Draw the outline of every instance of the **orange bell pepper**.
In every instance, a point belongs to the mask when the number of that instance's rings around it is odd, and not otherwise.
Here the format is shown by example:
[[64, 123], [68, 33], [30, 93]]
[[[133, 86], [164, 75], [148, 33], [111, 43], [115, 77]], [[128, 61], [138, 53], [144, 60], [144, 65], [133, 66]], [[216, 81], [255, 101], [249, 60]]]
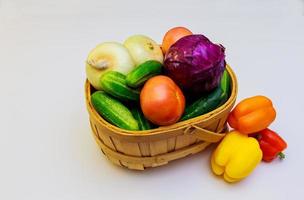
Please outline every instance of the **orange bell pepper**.
[[228, 118], [228, 122], [231, 127], [241, 132], [241, 133], [248, 134], [255, 133], [267, 128], [276, 118], [276, 112], [270, 99], [264, 96], [255, 96], [250, 98], [245, 99], [238, 104], [233, 110], [230, 114]]

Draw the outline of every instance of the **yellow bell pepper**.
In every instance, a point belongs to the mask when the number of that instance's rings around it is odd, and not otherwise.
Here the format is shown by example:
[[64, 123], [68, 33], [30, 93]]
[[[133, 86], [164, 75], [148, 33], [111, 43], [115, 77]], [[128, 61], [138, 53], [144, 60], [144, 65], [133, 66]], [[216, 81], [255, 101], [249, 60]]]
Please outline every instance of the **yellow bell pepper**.
[[212, 155], [211, 160], [211, 167], [213, 172], [217, 175], [223, 175], [224, 180], [228, 182], [236, 182], [248, 176], [255, 168], [260, 162], [262, 158], [262, 152], [256, 139], [240, 133], [236, 131], [231, 131], [233, 132], [228, 133], [222, 141], [218, 146]]

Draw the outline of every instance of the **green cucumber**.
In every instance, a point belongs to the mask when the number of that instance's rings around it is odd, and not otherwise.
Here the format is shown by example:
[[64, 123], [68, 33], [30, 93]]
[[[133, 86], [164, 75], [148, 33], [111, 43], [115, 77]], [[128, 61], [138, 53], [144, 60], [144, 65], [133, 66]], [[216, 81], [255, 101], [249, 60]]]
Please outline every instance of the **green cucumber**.
[[222, 101], [221, 100], [221, 105], [225, 103], [228, 99], [230, 96], [230, 88], [231, 78], [227, 70], [226, 69], [223, 73], [222, 78], [221, 76], [220, 86], [222, 90], [222, 92], [223, 92], [221, 97]]
[[130, 110], [120, 102], [116, 99], [107, 94], [103, 91], [97, 91], [91, 95], [91, 101], [94, 108], [101, 116], [111, 123], [123, 129], [132, 130], [139, 130], [138, 122], [137, 121], [133, 116]]
[[100, 81], [103, 90], [109, 94], [119, 99], [120, 100], [127, 101], [131, 100], [134, 101], [138, 101], [140, 92], [127, 86], [126, 81], [126, 76], [123, 74], [119, 72], [113, 71], [109, 71], [107, 72], [101, 76]]
[[145, 81], [152, 77], [161, 73], [162, 69], [162, 65], [160, 62], [153, 60], [149, 60], [138, 66], [129, 73], [126, 78], [127, 85], [134, 88], [137, 88], [143, 85]]
[[182, 121], [199, 116], [209, 112], [213, 110], [218, 107], [218, 106], [221, 102], [221, 99], [222, 91], [221, 87], [218, 87], [209, 94], [200, 98], [186, 108], [181, 120]]
[[181, 119], [181, 121], [196, 117], [207, 113], [215, 109], [220, 106], [226, 102], [230, 95], [230, 85], [231, 79], [227, 70], [225, 70], [222, 76], [220, 81], [220, 85], [214, 90], [210, 93], [200, 98], [193, 103], [187, 106], [183, 115]]
[[147, 130], [152, 129], [152, 125], [151, 124], [145, 117], [139, 106], [135, 106], [131, 108], [131, 112], [134, 118], [137, 120], [138, 124], [140, 130]]

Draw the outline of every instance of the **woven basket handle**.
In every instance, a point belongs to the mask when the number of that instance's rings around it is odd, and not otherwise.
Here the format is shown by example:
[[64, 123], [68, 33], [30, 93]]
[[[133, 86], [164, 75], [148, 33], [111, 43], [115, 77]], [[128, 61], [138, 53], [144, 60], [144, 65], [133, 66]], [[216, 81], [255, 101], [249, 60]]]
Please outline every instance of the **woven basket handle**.
[[[191, 125], [187, 128], [186, 128], [184, 133], [187, 134], [189, 134], [195, 136], [197, 139], [208, 142], [213, 143], [219, 142], [226, 134], [224, 133], [219, 133], [213, 132], [203, 128], [199, 127], [195, 125]], [[225, 131], [225, 128], [224, 129]]]

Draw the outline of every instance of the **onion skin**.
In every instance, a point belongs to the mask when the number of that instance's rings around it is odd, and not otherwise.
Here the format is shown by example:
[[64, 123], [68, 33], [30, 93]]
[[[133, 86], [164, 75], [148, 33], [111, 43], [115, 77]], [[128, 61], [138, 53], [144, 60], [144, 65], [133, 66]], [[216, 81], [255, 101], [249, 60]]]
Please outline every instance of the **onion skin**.
[[212, 43], [208, 38], [202, 35], [190, 35], [182, 38], [172, 45], [168, 51], [165, 56], [164, 65], [165, 73], [175, 81], [185, 92], [195, 96], [204, 94], [209, 92], [217, 87], [219, 83], [221, 77], [226, 65], [225, 60], [225, 49], [223, 46]]

